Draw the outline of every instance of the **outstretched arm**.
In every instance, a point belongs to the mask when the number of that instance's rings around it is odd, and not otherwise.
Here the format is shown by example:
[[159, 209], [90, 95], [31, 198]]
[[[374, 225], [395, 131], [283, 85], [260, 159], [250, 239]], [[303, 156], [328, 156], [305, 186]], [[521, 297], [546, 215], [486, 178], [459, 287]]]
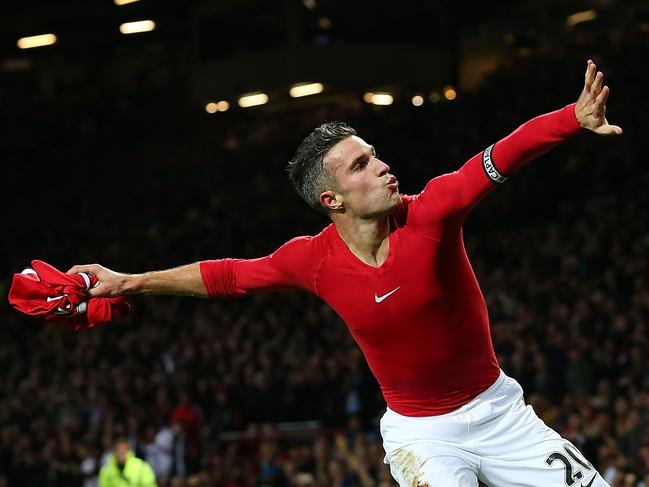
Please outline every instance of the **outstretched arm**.
[[[576, 103], [567, 106], [563, 109], [537, 117], [524, 124], [511, 134], [492, 146], [493, 150], [488, 149], [491, 161], [485, 162], [487, 158], [483, 154], [483, 163], [485, 171], [491, 176], [489, 163], [492, 163], [494, 170], [505, 178], [521, 166], [535, 158], [545, 153], [562, 141], [581, 132], [585, 129], [601, 135], [622, 135], [622, 130], [619, 126], [609, 125], [605, 116], [607, 99], [610, 91], [607, 86], [602, 87], [604, 76], [602, 72], [597, 72], [596, 65], [588, 59], [583, 89]], [[492, 178], [493, 182], [502, 182]]]
[[431, 210], [438, 212], [438, 216], [457, 214], [466, 215], [471, 208], [497, 185], [503, 183], [519, 167], [547, 152], [564, 140], [587, 130], [602, 135], [621, 135], [622, 129], [618, 126], [609, 124], [605, 116], [609, 88], [603, 85], [603, 73], [598, 72], [594, 63], [588, 59], [583, 89], [576, 103], [568, 105], [562, 109], [536, 117], [522, 125], [510, 134], [470, 159], [458, 171], [443, 175], [430, 181], [420, 199], [430, 202]]
[[207, 298], [243, 296], [250, 293], [294, 289], [302, 289], [316, 294], [315, 271], [321, 259], [316, 245], [311, 237], [298, 237], [286, 243], [270, 255], [256, 259], [230, 259], [208, 260], [161, 271], [148, 272], [141, 274], [128, 274], [116, 272], [97, 264], [73, 266], [67, 273], [89, 272], [98, 278], [98, 285], [88, 291], [91, 297], [109, 297], [132, 294], [188, 295]]
[[80, 272], [87, 272], [95, 275], [98, 280], [98, 285], [90, 290], [88, 294], [92, 297], [104, 296], [109, 297], [132, 294], [149, 294], [188, 295], [202, 297], [209, 297], [201, 275], [199, 262], [171, 269], [137, 274], [128, 274], [116, 272], [97, 264], [73, 266], [67, 273], [72, 274]]

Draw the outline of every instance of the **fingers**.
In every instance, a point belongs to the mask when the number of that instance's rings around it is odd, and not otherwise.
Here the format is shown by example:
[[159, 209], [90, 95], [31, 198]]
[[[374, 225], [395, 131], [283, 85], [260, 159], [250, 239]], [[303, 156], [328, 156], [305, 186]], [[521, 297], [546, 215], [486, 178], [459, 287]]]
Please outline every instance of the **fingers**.
[[119, 283], [118, 274], [98, 264], [92, 264], [88, 265], [75, 265], [67, 271], [67, 274], [73, 274], [81, 272], [91, 273], [97, 280], [95, 286], [88, 290], [87, 295], [91, 297], [107, 297], [119, 295]]
[[587, 63], [587, 67], [585, 77], [585, 83], [584, 90], [590, 93], [596, 74], [596, 66], [590, 58]]
[[609, 90], [608, 86], [604, 86], [599, 94], [596, 98], [594, 104], [594, 110], [595, 114], [600, 115], [604, 115], [606, 108], [606, 102], [609, 95], [610, 90]]
[[611, 135], [620, 135], [624, 132], [621, 127], [614, 125], [610, 125], [605, 119], [605, 123], [597, 128], [594, 132], [600, 135], [610, 136]]
[[609, 127], [611, 127], [613, 131], [613, 134], [618, 135], [622, 135], [623, 131], [624, 130], [620, 127], [615, 125], [609, 125]]
[[587, 62], [584, 89], [577, 102], [578, 119], [583, 126], [600, 135], [621, 135], [623, 132], [621, 127], [614, 125], [609, 125], [605, 117], [606, 111], [606, 105], [610, 92], [608, 86], [603, 86], [604, 75], [601, 71], [597, 71], [597, 67], [593, 61], [589, 59]]
[[[75, 274], [83, 272], [87, 273], [92, 274], [96, 277], [101, 268], [101, 266], [97, 264], [92, 264], [88, 265], [76, 265], [69, 269], [65, 274]], [[98, 280], [94, 287], [90, 288], [87, 292], [88, 297], [95, 297], [102, 294], [103, 289], [101, 289], [101, 282]]]
[[599, 95], [602, 89], [603, 78], [604, 76], [602, 72], [598, 72], [595, 76], [594, 82], [593, 82], [590, 90], [591, 98], [594, 99]]
[[593, 61], [589, 59], [587, 62], [587, 67], [585, 75], [585, 80], [584, 91], [590, 94], [593, 101], [601, 92], [604, 75], [601, 71], [597, 71], [597, 67]]
[[101, 268], [98, 264], [91, 264], [89, 265], [76, 265], [69, 269], [66, 273], [67, 274], [75, 274], [81, 272], [86, 272], [91, 273], [96, 275], [97, 271]]
[[103, 296], [105, 292], [105, 287], [102, 282], [98, 282], [96, 285], [88, 290], [87, 295], [92, 298], [95, 297]]
[[601, 135], [621, 135], [623, 132], [622, 128], [618, 126], [610, 125], [606, 125], [599, 128], [602, 130], [598, 130], [597, 133]]
[[607, 121], [605, 125], [606, 131], [606, 135], [620, 135], [624, 132], [623, 131], [621, 127], [614, 125], [610, 125]]

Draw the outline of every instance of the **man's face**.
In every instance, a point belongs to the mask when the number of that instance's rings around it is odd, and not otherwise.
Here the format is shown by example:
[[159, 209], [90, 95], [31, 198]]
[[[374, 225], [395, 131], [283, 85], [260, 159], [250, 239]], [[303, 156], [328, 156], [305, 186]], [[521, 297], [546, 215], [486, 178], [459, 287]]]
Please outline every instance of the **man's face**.
[[339, 205], [351, 214], [364, 218], [375, 218], [389, 214], [401, 201], [396, 178], [389, 173], [389, 166], [377, 158], [376, 153], [373, 147], [357, 136], [351, 136], [336, 144], [325, 158], [325, 163], [333, 175], [337, 184], [337, 191], [328, 191], [335, 195], [334, 206]]
[[116, 460], [119, 464], [123, 464], [125, 462], [129, 448], [129, 447], [128, 443], [123, 443], [119, 442], [115, 447], [115, 456]]

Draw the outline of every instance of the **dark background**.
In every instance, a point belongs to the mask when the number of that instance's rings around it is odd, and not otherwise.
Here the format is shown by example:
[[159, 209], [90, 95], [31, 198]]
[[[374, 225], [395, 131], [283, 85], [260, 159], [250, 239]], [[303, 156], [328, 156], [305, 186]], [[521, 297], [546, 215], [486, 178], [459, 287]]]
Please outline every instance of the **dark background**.
[[[626, 131], [621, 138], [580, 135], [529, 165], [477, 207], [465, 226], [466, 245], [489, 306], [494, 343], [502, 368], [521, 383], [540, 417], [579, 447], [613, 486], [645, 486], [649, 469], [647, 338], [649, 321], [646, 138], [649, 59], [649, 7], [646, 2], [583, 1], [461, 2], [223, 1], [143, 1], [119, 7], [109, 1], [30, 1], [4, 6], [0, 20], [0, 110], [2, 233], [0, 290], [6, 296], [13, 276], [37, 257], [65, 270], [74, 264], [97, 262], [121, 272], [144, 272], [211, 258], [264, 256], [293, 236], [316, 233], [328, 222], [302, 202], [289, 185], [284, 168], [302, 138], [325, 120], [347, 120], [391, 167], [405, 193], [417, 193], [431, 177], [449, 171], [534, 116], [574, 102], [581, 91], [587, 58], [594, 59], [611, 89], [607, 117]], [[218, 301], [168, 297], [131, 297], [132, 315], [105, 327], [78, 333], [21, 317], [5, 302], [0, 314], [0, 485], [92, 486], [101, 460], [117, 436], [127, 436], [139, 457], [153, 454], [156, 436], [183, 412], [199, 420], [178, 423], [173, 447], [186, 458], [176, 459], [163, 485], [285, 486], [394, 485], [385, 466], [376, 424], [385, 407], [377, 385], [345, 327], [322, 302], [301, 292]], [[47, 32], [57, 34], [57, 44], [23, 51], [16, 47], [17, 38]], [[324, 82], [324, 93], [297, 100], [287, 96], [290, 84], [304, 81]], [[269, 104], [244, 110], [236, 105], [237, 96], [256, 89], [269, 93]], [[117, 31], [121, 21], [155, 19], [155, 31], [125, 36]], [[395, 104], [380, 108], [363, 102], [365, 91], [393, 92]], [[569, 27], [568, 15], [593, 8], [598, 18]], [[230, 110], [208, 115], [204, 104], [222, 99], [230, 102]], [[440, 95], [446, 86], [454, 86], [459, 96], [451, 102]], [[417, 93], [426, 100], [420, 108], [409, 101]]]

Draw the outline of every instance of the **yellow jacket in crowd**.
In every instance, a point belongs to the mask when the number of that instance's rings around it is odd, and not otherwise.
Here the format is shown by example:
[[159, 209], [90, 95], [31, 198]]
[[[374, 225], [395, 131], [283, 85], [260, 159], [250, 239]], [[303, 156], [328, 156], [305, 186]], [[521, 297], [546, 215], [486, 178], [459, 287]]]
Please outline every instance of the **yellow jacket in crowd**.
[[114, 454], [109, 456], [106, 464], [101, 468], [99, 476], [99, 487], [157, 487], [154, 471], [146, 461], [136, 457], [132, 451], [128, 451], [124, 465], [122, 469], [119, 468]]

